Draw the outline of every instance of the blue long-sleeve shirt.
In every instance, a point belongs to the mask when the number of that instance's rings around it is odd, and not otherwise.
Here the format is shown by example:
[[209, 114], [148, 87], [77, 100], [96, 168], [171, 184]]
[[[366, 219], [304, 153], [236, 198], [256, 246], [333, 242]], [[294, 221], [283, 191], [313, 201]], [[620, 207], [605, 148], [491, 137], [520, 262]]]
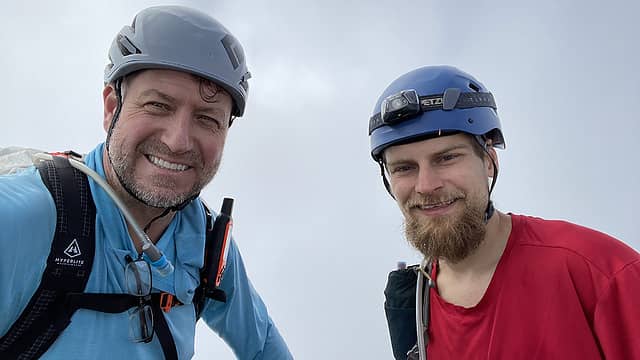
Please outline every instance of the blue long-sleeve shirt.
[[[13, 174], [0, 176], [0, 290], [0, 333], [4, 335], [26, 306], [38, 286], [45, 267], [56, 225], [56, 212], [55, 205], [36, 168], [32, 166]], [[268, 314], [266, 307], [248, 279], [243, 262], [235, 242], [231, 240], [227, 261], [227, 266], [221, 285], [227, 296], [227, 303], [207, 300], [202, 315], [203, 320], [230, 346], [238, 359], [293, 359], [286, 345]], [[176, 214], [156, 245], [174, 266], [176, 271], [164, 278], [153, 272], [153, 291], [161, 291], [173, 294], [185, 305], [174, 307], [164, 315], [174, 338], [179, 358], [188, 359], [193, 356], [196, 318], [192, 300], [195, 289], [199, 283], [199, 270], [203, 265], [203, 255], [205, 240], [205, 213], [197, 200]], [[73, 315], [71, 323], [41, 358], [48, 359], [159, 359], [164, 357], [157, 336], [149, 343], [135, 343], [129, 340], [129, 322], [128, 313], [111, 314], [81, 309]], [[97, 184], [89, 180], [91, 191], [96, 207], [95, 255], [91, 273], [85, 291], [95, 293], [124, 293], [124, 277], [125, 255], [137, 256], [123, 216], [109, 197]], [[85, 157], [86, 164], [104, 177], [102, 162], [103, 143]]]

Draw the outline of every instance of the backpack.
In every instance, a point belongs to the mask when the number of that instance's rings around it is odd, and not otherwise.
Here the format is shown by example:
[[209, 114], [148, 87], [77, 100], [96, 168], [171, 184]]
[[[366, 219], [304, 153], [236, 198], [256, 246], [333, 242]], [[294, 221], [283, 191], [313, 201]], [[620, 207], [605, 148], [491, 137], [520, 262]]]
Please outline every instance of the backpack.
[[[385, 298], [384, 308], [394, 357], [397, 360], [420, 360], [419, 342], [425, 341], [424, 346], [429, 339], [417, 340], [417, 319], [419, 310], [420, 321], [423, 329], [428, 328], [429, 318], [429, 288], [434, 287], [434, 284], [430, 277], [423, 276], [421, 268], [426, 269], [431, 269], [431, 260], [390, 272], [384, 292]], [[416, 305], [417, 294], [420, 290], [421, 294], [420, 304]], [[426, 337], [426, 330], [424, 336]]]
[[[70, 324], [72, 316], [77, 309], [82, 308], [111, 313], [123, 312], [139, 304], [140, 298], [127, 294], [105, 294], [83, 293], [91, 271], [95, 250], [95, 221], [96, 211], [86, 174], [73, 167], [66, 157], [79, 154], [68, 152], [49, 160], [39, 161], [36, 165], [43, 181], [54, 199], [57, 216], [55, 233], [47, 263], [39, 286], [26, 307], [7, 332], [0, 339], [0, 359], [38, 359], [53, 343], [64, 329]], [[196, 289], [193, 299], [197, 321], [200, 317], [206, 298], [226, 302], [226, 294], [218, 286], [222, 277], [230, 227], [231, 199], [225, 199], [221, 213], [214, 220], [211, 212], [202, 201], [206, 216], [206, 235], [204, 267], [200, 271], [200, 284]], [[177, 352], [174, 340], [162, 312], [167, 312], [174, 306], [183, 305], [174, 295], [166, 293], [151, 293], [150, 303], [154, 319], [154, 334], [157, 335], [166, 359], [177, 359]]]

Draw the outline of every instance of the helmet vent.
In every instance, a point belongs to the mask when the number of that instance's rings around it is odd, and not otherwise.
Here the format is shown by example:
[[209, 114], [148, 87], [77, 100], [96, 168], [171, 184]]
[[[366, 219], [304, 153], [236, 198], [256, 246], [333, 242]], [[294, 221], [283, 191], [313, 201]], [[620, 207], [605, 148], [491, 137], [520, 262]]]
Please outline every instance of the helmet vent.
[[117, 40], [117, 44], [119, 49], [123, 56], [127, 56], [133, 54], [140, 54], [141, 52], [127, 37], [120, 34], [119, 33]]
[[242, 49], [237, 41], [231, 34], [227, 34], [221, 41], [225, 49], [235, 71], [239, 65], [244, 63], [244, 55]]
[[468, 84], [469, 88], [470, 88], [476, 92], [479, 92], [480, 91], [480, 87], [474, 83], [472, 82], [471, 82]]

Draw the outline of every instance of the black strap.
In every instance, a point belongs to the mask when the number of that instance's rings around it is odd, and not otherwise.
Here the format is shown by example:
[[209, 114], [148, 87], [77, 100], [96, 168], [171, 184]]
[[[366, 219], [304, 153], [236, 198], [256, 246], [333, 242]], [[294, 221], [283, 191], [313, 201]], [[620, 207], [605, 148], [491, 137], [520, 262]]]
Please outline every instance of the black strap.
[[92, 293], [69, 293], [66, 298], [66, 302], [65, 306], [67, 310], [73, 312], [80, 308], [85, 309], [108, 313], [120, 313], [126, 311], [131, 308], [138, 305], [139, 302], [138, 297], [128, 294], [93, 293]]
[[[74, 311], [80, 308], [109, 313], [120, 313], [139, 305], [139, 297], [128, 294], [90, 293], [71, 293], [67, 295], [66, 306], [68, 311]], [[157, 336], [166, 360], [171, 360], [178, 359], [176, 345], [164, 315], [161, 302], [162, 293], [153, 293], [149, 299], [153, 315], [154, 332]]]
[[200, 281], [199, 285], [195, 290], [193, 300], [196, 316], [196, 321], [200, 319], [206, 300], [206, 280], [212, 267], [207, 262], [208, 258], [207, 253], [210, 245], [213, 226], [213, 219], [212, 212], [204, 202], [201, 202], [205, 211], [206, 219], [206, 234], [203, 266], [200, 270]]
[[[460, 109], [466, 109], [478, 107], [489, 107], [495, 109], [497, 108], [492, 93], [470, 92], [472, 93], [458, 93], [453, 104], [447, 104], [446, 98], [444, 93], [442, 94], [422, 96], [419, 97], [420, 111], [423, 112], [437, 110], [451, 110], [455, 108]], [[380, 127], [387, 125], [383, 120], [380, 112], [378, 112], [370, 118], [369, 127], [369, 136], [375, 130]]]
[[24, 310], [8, 331], [0, 340], [0, 359], [35, 359], [43, 354], [69, 324], [73, 312], [65, 311], [65, 298], [67, 293], [84, 291], [92, 266], [94, 253], [95, 209], [86, 177], [79, 171], [73, 168], [66, 158], [54, 157], [53, 160], [43, 161], [37, 165], [42, 179], [52, 195], [56, 208], [57, 218], [55, 235], [51, 245], [51, 249], [40, 284]]
[[[395, 360], [409, 360], [418, 359], [419, 354], [417, 345], [416, 303], [417, 281], [420, 264], [401, 269], [395, 270], [389, 273], [387, 283], [384, 291], [385, 299], [384, 307], [394, 356]], [[428, 326], [429, 306], [429, 288], [435, 285], [427, 279], [425, 279], [423, 298], [423, 323]], [[425, 271], [430, 273], [432, 268], [432, 261], [428, 261]]]
[[221, 247], [220, 243], [224, 240], [221, 238], [219, 229], [215, 229], [215, 224], [212, 213], [206, 204], [202, 202], [205, 211], [206, 219], [206, 236], [204, 256], [204, 265], [200, 272], [200, 283], [195, 291], [193, 301], [196, 313], [196, 319], [200, 318], [207, 298], [223, 302], [226, 302], [226, 294], [222, 289], [216, 288], [214, 282], [206, 280], [213, 278], [212, 273], [217, 271], [217, 264], [219, 260], [219, 256], [224, 256], [220, 252], [217, 258], [210, 256], [217, 248]]
[[412, 266], [405, 269], [396, 270], [389, 273], [387, 283], [384, 291], [385, 299], [384, 307], [391, 341], [394, 358], [398, 360], [403, 360], [407, 359], [407, 353], [417, 341], [415, 317], [416, 305], [416, 294], [417, 266]]
[[166, 360], [178, 360], [177, 352], [174, 340], [165, 318], [163, 312], [160, 307], [158, 302], [154, 301], [151, 306], [153, 314], [153, 322], [154, 330], [162, 347], [164, 355]]

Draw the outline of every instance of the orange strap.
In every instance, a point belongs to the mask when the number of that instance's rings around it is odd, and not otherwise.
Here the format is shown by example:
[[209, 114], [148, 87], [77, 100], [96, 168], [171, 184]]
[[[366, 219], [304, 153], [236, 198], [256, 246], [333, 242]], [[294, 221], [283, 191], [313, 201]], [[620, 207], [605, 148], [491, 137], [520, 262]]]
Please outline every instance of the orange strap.
[[171, 309], [172, 307], [182, 305], [184, 304], [178, 300], [173, 294], [163, 292], [161, 293], [160, 294], [159, 303], [160, 307], [164, 312], [168, 313]]

